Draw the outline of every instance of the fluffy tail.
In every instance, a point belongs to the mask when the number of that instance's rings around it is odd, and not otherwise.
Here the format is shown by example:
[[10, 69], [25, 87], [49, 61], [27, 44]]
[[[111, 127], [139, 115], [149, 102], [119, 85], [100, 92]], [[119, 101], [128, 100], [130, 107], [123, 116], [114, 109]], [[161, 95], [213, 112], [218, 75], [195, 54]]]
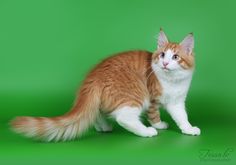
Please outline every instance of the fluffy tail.
[[11, 121], [11, 125], [13, 130], [28, 137], [32, 137], [44, 141], [65, 141], [74, 139], [81, 135], [95, 120], [99, 112], [100, 100], [100, 94], [98, 90], [94, 89], [84, 88], [80, 91], [78, 98], [74, 106], [70, 112], [62, 116], [50, 118], [44, 117], [17, 117]]

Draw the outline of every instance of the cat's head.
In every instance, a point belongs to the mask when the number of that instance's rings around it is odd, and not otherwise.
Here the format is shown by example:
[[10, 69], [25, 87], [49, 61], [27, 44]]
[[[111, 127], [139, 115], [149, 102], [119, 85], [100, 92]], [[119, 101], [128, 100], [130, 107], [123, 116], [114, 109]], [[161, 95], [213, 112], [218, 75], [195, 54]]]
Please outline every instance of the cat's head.
[[170, 42], [165, 34], [161, 28], [158, 38], [157, 49], [153, 54], [152, 61], [152, 66], [154, 70], [156, 69], [168, 72], [191, 70], [194, 68], [194, 56], [193, 52], [194, 44], [194, 38], [192, 33], [188, 34], [180, 43], [176, 43]]

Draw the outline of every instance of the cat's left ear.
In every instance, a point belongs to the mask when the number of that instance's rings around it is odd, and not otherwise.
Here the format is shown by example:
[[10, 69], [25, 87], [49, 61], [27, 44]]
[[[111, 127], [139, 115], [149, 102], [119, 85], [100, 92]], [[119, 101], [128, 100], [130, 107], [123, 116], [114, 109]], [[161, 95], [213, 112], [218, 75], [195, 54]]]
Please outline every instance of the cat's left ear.
[[194, 40], [193, 33], [191, 33], [187, 35], [180, 44], [180, 45], [183, 50], [187, 55], [191, 55], [193, 51], [194, 47]]
[[161, 48], [165, 47], [168, 43], [169, 42], [167, 37], [161, 27], [160, 32], [158, 38], [158, 44], [157, 45], [158, 49]]

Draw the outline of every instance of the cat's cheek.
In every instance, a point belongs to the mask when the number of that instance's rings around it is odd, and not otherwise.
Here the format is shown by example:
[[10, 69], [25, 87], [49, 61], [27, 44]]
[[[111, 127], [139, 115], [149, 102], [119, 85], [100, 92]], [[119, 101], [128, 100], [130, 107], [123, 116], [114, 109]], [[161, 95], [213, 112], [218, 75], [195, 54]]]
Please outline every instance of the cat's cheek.
[[179, 63], [175, 62], [172, 66], [172, 69], [175, 70], [180, 70], [182, 68]]

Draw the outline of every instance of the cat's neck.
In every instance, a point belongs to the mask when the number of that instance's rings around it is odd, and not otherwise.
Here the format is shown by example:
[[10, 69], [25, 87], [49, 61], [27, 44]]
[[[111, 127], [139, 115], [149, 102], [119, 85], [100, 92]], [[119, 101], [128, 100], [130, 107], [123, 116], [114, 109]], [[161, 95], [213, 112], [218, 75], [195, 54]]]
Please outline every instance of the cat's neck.
[[193, 70], [186, 70], [175, 72], [166, 72], [160, 69], [160, 70], [155, 68], [155, 71], [153, 68], [151, 71], [150, 70], [148, 76], [151, 72], [152, 74], [148, 77], [147, 82], [148, 90], [149, 90], [151, 98], [155, 98], [154, 99], [160, 96], [165, 92], [166, 88], [181, 89], [179, 88], [183, 89], [181, 91], [186, 94], [189, 88], [191, 81], [193, 73]]

